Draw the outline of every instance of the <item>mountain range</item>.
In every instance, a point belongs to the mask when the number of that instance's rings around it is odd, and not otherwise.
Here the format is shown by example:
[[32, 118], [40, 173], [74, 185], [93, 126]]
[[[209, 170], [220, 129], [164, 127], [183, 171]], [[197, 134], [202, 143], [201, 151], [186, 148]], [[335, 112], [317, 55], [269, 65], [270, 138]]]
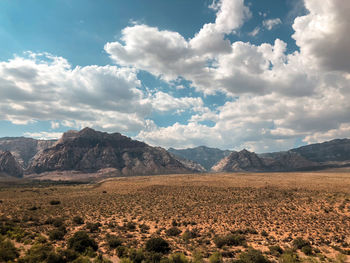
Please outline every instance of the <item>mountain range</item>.
[[21, 137], [12, 137], [0, 138], [0, 176], [20, 177], [30, 175], [68, 171], [78, 171], [82, 173], [94, 173], [106, 170], [111, 171], [114, 176], [144, 175], [178, 173], [215, 172], [232, 172], [247, 171], [251, 172], [313, 170], [335, 167], [350, 166], [350, 139], [338, 139], [326, 142], [304, 146], [287, 151], [270, 153], [258, 154], [247, 150], [237, 151], [222, 150], [203, 146], [185, 149], [178, 149], [170, 148], [167, 152], [164, 148], [150, 146], [143, 142], [137, 141], [118, 133], [107, 133], [94, 130], [90, 128], [85, 128], [80, 131], [68, 131], [58, 140], [38, 140]]

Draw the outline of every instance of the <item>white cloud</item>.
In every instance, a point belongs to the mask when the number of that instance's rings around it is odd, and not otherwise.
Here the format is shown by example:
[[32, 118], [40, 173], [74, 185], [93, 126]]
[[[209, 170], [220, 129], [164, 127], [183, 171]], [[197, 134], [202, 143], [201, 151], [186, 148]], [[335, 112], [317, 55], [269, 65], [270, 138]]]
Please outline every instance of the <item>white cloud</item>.
[[47, 54], [39, 54], [31, 53], [26, 57], [17, 57], [6, 62], [0, 62], [0, 113], [2, 120], [7, 120], [17, 124], [25, 124], [39, 120], [51, 121], [51, 129], [57, 129], [60, 125], [77, 128], [88, 126], [100, 129], [124, 132], [137, 132], [144, 127], [147, 117], [154, 111], [164, 111], [193, 108], [199, 110], [204, 105], [200, 98], [174, 98], [167, 94], [157, 93], [153, 95], [142, 92], [139, 88], [141, 83], [137, 78], [136, 70], [129, 68], [120, 68], [116, 66], [89, 66], [72, 68], [67, 60]]
[[30, 132], [26, 132], [23, 134], [25, 137], [36, 138], [34, 139], [45, 140], [54, 140], [59, 139], [62, 135], [62, 133], [58, 132], [36, 132], [32, 133]]
[[338, 0], [329, 0], [320, 2], [316, 0], [305, 0], [305, 6], [308, 10], [309, 14], [295, 19], [293, 26], [295, 32], [293, 36], [301, 51], [301, 55], [311, 58], [314, 64], [319, 66], [326, 70], [332, 70], [350, 72], [350, 37], [349, 33], [350, 21], [350, 1]]
[[[350, 25], [350, 4], [342, 0], [325, 1], [305, 0], [305, 5], [310, 14], [295, 19], [293, 26], [295, 32], [293, 36], [301, 50], [288, 54], [287, 43], [277, 38], [273, 44], [264, 43], [257, 45], [239, 41], [231, 43], [225, 35], [235, 33], [251, 15], [249, 9], [242, 0], [223, 0], [212, 3], [211, 7], [217, 11], [215, 22], [206, 24], [191, 39], [186, 39], [178, 33], [144, 25], [136, 24], [124, 29], [120, 40], [105, 44], [105, 50], [119, 66], [92, 66], [72, 68], [65, 59], [50, 57], [40, 61], [34, 53], [31, 59], [17, 58], [0, 64], [0, 113], [8, 120], [18, 123], [39, 119], [52, 120], [61, 120], [59, 125], [80, 127], [87, 126], [120, 131], [140, 131], [137, 137], [155, 145], [185, 147], [201, 145], [235, 149], [246, 148], [260, 152], [290, 148], [302, 139], [306, 142], [313, 142], [339, 136], [350, 137], [350, 108], [349, 104], [350, 96], [350, 38], [347, 32]], [[145, 70], [169, 82], [172, 86], [180, 78], [189, 82], [192, 87], [204, 94], [224, 93], [230, 101], [215, 109], [208, 110], [202, 98], [187, 97], [177, 98], [164, 91], [157, 91], [149, 94], [141, 91], [140, 82], [137, 78], [137, 70]], [[193, 113], [187, 124], [176, 123], [168, 127], [158, 127], [147, 117], [154, 111], [166, 114], [188, 111]], [[282, 22], [277, 18], [264, 21], [264, 26], [270, 30]], [[214, 125], [206, 125], [209, 120]]]
[[260, 27], [255, 27], [257, 28], [253, 28], [255, 29], [247, 34], [254, 37], [258, 35], [260, 31]]
[[268, 19], [263, 21], [263, 26], [269, 30], [271, 30], [275, 27], [282, 23], [281, 19], [280, 18], [277, 18], [273, 19]]

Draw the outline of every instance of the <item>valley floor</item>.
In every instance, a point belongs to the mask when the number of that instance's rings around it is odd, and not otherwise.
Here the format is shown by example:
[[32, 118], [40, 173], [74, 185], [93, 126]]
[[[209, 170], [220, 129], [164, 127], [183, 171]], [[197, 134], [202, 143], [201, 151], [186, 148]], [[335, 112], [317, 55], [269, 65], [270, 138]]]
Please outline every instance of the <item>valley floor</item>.
[[[347, 169], [317, 172], [263, 173], [201, 174], [149, 176], [121, 178], [110, 178], [95, 184], [4, 187], [0, 188], [1, 240], [9, 239], [16, 245], [22, 258], [30, 257], [30, 246], [51, 246], [58, 256], [67, 248], [68, 241], [76, 231], [84, 230], [98, 243], [98, 251], [93, 253], [82, 253], [88, 257], [94, 257], [99, 254], [116, 263], [121, 258], [132, 258], [133, 248], [147, 252], [146, 243], [152, 237], [161, 237], [169, 243], [172, 253], [181, 252], [189, 258], [205, 261], [213, 254], [225, 261], [239, 259], [244, 262], [244, 252], [253, 253], [251, 248], [261, 251], [263, 257], [271, 261], [290, 262], [306, 261], [311, 262], [349, 262], [350, 248], [350, 173]], [[117, 245], [111, 245], [111, 238], [118, 240]], [[64, 233], [57, 238], [51, 233], [56, 232]], [[77, 217], [81, 218], [84, 222], [78, 222]], [[210, 262], [216, 262], [212, 255]]]

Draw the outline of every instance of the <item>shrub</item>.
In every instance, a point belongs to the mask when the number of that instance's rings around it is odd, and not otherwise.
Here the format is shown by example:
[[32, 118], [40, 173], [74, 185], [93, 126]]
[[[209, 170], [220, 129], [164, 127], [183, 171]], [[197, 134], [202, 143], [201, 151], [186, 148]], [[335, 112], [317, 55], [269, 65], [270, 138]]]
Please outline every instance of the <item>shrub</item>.
[[239, 257], [242, 263], [269, 263], [270, 261], [264, 257], [261, 251], [254, 249], [250, 248], [245, 252], [241, 253]]
[[175, 226], [172, 227], [166, 230], [166, 234], [169, 236], [176, 236], [180, 235], [182, 231], [178, 228]]
[[268, 235], [268, 234], [264, 229], [261, 233], [262, 236], [267, 237]]
[[124, 225], [126, 228], [127, 229], [131, 231], [134, 231], [136, 228], [136, 224], [134, 222], [130, 221], [131, 222], [128, 222], [125, 224]]
[[19, 255], [19, 254], [13, 243], [8, 240], [7, 240], [0, 242], [0, 261], [3, 262], [12, 261], [16, 259]]
[[99, 227], [102, 225], [99, 223], [90, 223], [90, 222], [86, 224], [86, 228], [89, 229], [89, 230], [91, 233], [99, 231]]
[[154, 238], [150, 238], [146, 243], [146, 250], [150, 252], [154, 252], [159, 253], [166, 254], [170, 251], [170, 247], [167, 241], [159, 237], [152, 237]]
[[129, 257], [133, 263], [142, 263], [146, 258], [142, 250], [143, 249], [137, 249], [139, 250], [134, 249], [130, 249], [129, 253]]
[[209, 258], [209, 263], [221, 263], [223, 262], [222, 257], [222, 255], [218, 252], [216, 252], [212, 254]]
[[122, 245], [122, 241], [116, 236], [112, 235], [107, 235], [107, 242], [110, 248], [116, 248]]
[[85, 252], [88, 248], [90, 248], [94, 251], [96, 251], [98, 247], [97, 243], [92, 239], [89, 236], [85, 231], [77, 231], [68, 241], [68, 248], [75, 250], [77, 252], [81, 253]]
[[299, 237], [293, 240], [293, 247], [296, 249], [301, 249], [305, 246], [310, 246], [310, 243], [309, 242], [305, 240], [300, 237]]
[[297, 254], [296, 254], [291, 251], [286, 251], [286, 252], [282, 254], [279, 260], [280, 263], [296, 263], [300, 262], [299, 258], [298, 258]]
[[217, 247], [220, 248], [221, 248], [226, 245], [229, 246], [236, 246], [245, 245], [246, 243], [245, 237], [241, 235], [237, 234], [230, 234], [226, 236], [217, 236], [214, 238], [214, 242]]
[[62, 218], [55, 218], [53, 219], [52, 220], [52, 225], [56, 227], [60, 227], [63, 226], [64, 222], [64, 219]]
[[304, 254], [310, 256], [308, 255], [312, 255], [313, 251], [311, 246], [310, 245], [306, 245], [301, 248], [303, 249], [301, 249]]
[[72, 222], [78, 225], [80, 225], [84, 224], [84, 219], [83, 218], [79, 216], [75, 216], [72, 221], [74, 221]]
[[50, 203], [50, 205], [59, 205], [61, 202], [58, 200], [51, 200]]
[[269, 249], [271, 254], [275, 256], [278, 256], [283, 253], [283, 250], [280, 246], [276, 245], [274, 246], [270, 246]]
[[50, 241], [51, 240], [63, 240], [65, 235], [65, 232], [63, 230], [57, 229], [52, 230], [49, 234]]
[[182, 253], [177, 253], [170, 255], [169, 258], [170, 263], [187, 263], [189, 262], [185, 255]]
[[118, 257], [121, 258], [127, 257], [128, 253], [128, 248], [124, 246], [118, 246], [116, 250], [117, 254]]
[[47, 262], [47, 260], [53, 252], [54, 251], [52, 246], [47, 244], [34, 244], [27, 252], [25, 256], [22, 259], [21, 257], [21, 262], [32, 263], [43, 262]]
[[191, 261], [191, 262], [196, 263], [201, 263], [205, 262], [203, 260], [203, 256], [201, 252], [197, 250], [193, 252], [193, 257]]

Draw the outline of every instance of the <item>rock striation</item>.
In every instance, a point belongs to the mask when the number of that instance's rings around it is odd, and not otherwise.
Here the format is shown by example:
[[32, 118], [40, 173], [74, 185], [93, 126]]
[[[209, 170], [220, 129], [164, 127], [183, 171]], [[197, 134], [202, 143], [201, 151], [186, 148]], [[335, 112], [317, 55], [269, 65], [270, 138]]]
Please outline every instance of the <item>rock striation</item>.
[[6, 152], [0, 152], [0, 175], [10, 176], [13, 177], [17, 177], [19, 178], [23, 176], [23, 170], [22, 168], [11, 153], [8, 151], [4, 151]]
[[194, 162], [199, 164], [207, 170], [210, 170], [212, 166], [225, 157], [229, 155], [232, 151], [226, 150], [221, 150], [216, 148], [212, 148], [204, 146], [199, 146], [199, 147], [183, 149], [179, 149], [169, 148], [168, 151], [176, 156], [181, 157], [179, 158], [190, 160]]
[[229, 155], [221, 160], [216, 164], [212, 167], [212, 171], [217, 172], [222, 172], [243, 171], [251, 171], [253, 172], [258, 171], [262, 171], [266, 169], [264, 162], [254, 153], [248, 151], [245, 149], [239, 152], [233, 152]]
[[44, 150], [35, 156], [27, 170], [27, 173], [40, 173], [52, 171], [64, 171], [73, 170], [87, 172], [94, 172], [108, 168], [114, 168], [117, 174], [124, 175], [142, 175], [168, 173], [186, 173], [195, 171], [186, 166], [171, 156], [166, 150], [159, 147], [152, 147], [142, 142], [131, 139], [118, 133], [108, 133], [96, 131], [90, 128], [86, 128], [80, 131], [70, 131], [64, 134], [60, 140], [52, 147]]
[[54, 145], [56, 142], [56, 140], [36, 140], [31, 138], [19, 137], [5, 137], [0, 139], [0, 151], [7, 151], [11, 152], [22, 168], [26, 168], [29, 164], [32, 158], [39, 152]]

